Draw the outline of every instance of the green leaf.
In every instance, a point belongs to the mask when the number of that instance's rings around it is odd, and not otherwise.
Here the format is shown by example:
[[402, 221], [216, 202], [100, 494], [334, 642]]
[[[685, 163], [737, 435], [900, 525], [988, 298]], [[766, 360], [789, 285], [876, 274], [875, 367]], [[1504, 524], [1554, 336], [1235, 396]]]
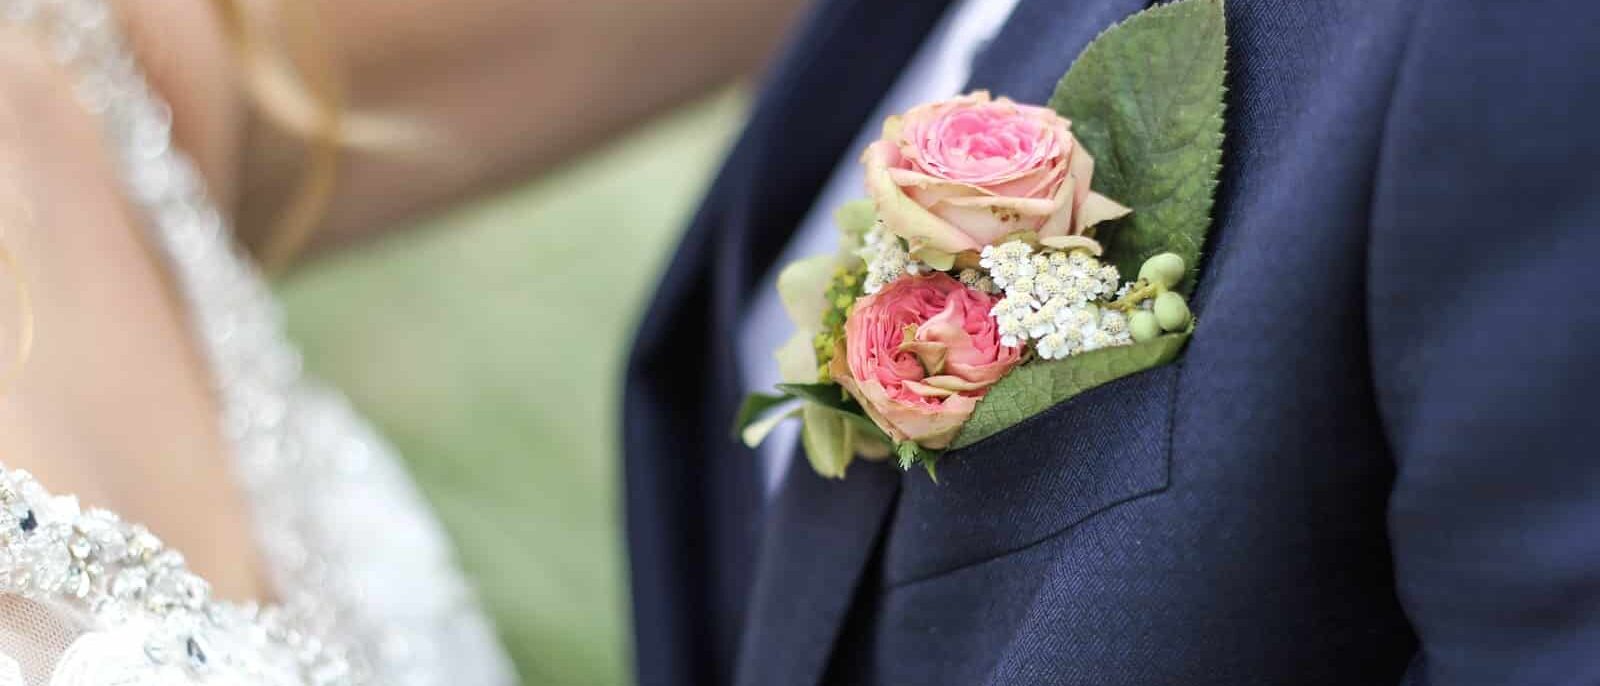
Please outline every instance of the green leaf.
[[772, 432], [785, 421], [801, 415], [803, 411], [804, 405], [796, 401], [796, 406], [787, 411], [773, 412], [763, 419], [751, 423], [745, 427], [740, 436], [746, 446], [753, 449], [761, 445]]
[[791, 320], [799, 331], [813, 334], [821, 329], [823, 316], [832, 306], [828, 299], [827, 294], [833, 274], [839, 268], [840, 260], [833, 255], [820, 255], [790, 263], [780, 272], [777, 282], [777, 288], [782, 302]]
[[805, 331], [797, 331], [789, 340], [774, 353], [774, 358], [778, 365], [780, 378], [788, 382], [798, 382], [815, 381], [819, 376], [819, 367], [816, 352], [814, 335]]
[[1178, 356], [1189, 338], [1189, 332], [1166, 335], [1146, 342], [1082, 353], [1061, 360], [1033, 362], [1016, 368], [992, 388], [979, 404], [950, 449], [966, 447], [993, 435], [1076, 395], [1114, 380], [1170, 362]]
[[903, 441], [895, 443], [895, 452], [901, 469], [908, 471], [918, 463], [923, 449], [920, 445], [912, 441]]
[[831, 383], [818, 383], [816, 384], [778, 384], [779, 390], [812, 403], [843, 414], [856, 428], [867, 436], [888, 444], [893, 442], [870, 418], [855, 400], [849, 397], [841, 386]]
[[1093, 189], [1135, 210], [1128, 218], [1103, 226], [1097, 237], [1126, 280], [1134, 280], [1144, 259], [1168, 250], [1183, 257], [1190, 270], [1183, 290], [1193, 284], [1210, 219], [1221, 156], [1225, 62], [1227, 44], [1223, 0], [1182, 0], [1143, 11], [1102, 34], [1086, 48], [1059, 84], [1049, 106], [1073, 122], [1073, 133], [1096, 158]]
[[732, 429], [732, 435], [736, 441], [740, 438], [742, 433], [753, 424], [757, 423], [762, 417], [778, 406], [792, 400], [795, 396], [787, 394], [778, 395], [759, 393], [751, 393], [745, 397], [737, 413]]
[[839, 410], [851, 410], [859, 412], [859, 408], [840, 385], [832, 383], [798, 384], [783, 383], [777, 385], [777, 389], [793, 397], [803, 398], [808, 401]]
[[858, 410], [854, 412], [842, 412], [858, 432], [858, 436], [869, 438], [887, 444], [892, 444], [892, 439], [866, 415]]
[[842, 479], [849, 464], [855, 457], [854, 434], [850, 429], [850, 423], [846, 413], [808, 402], [803, 408], [803, 418], [802, 443], [809, 462], [814, 470], [824, 478]]
[[919, 465], [924, 468], [933, 482], [937, 483], [936, 464], [943, 451], [928, 449], [912, 441], [902, 441], [895, 445], [896, 453], [901, 469], [907, 472]]
[[862, 247], [863, 237], [872, 227], [877, 220], [875, 204], [869, 199], [861, 199], [843, 204], [835, 211], [834, 220], [841, 234], [841, 250], [852, 252]]

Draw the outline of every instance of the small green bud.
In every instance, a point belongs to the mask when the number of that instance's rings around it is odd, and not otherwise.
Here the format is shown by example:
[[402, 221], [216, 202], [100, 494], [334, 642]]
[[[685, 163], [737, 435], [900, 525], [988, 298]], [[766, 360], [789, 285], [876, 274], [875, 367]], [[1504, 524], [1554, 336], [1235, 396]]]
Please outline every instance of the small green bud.
[[1156, 338], [1162, 334], [1161, 328], [1154, 314], [1144, 310], [1135, 310], [1129, 318], [1129, 329], [1134, 340], [1138, 342], [1145, 342]]
[[1186, 267], [1184, 260], [1177, 254], [1168, 252], [1156, 255], [1148, 259], [1141, 267], [1138, 278], [1166, 289], [1174, 288], [1181, 282], [1185, 275]]
[[1171, 332], [1182, 331], [1188, 327], [1191, 319], [1191, 313], [1185, 301], [1181, 295], [1171, 291], [1159, 294], [1156, 298], [1153, 307], [1154, 316], [1162, 329]]

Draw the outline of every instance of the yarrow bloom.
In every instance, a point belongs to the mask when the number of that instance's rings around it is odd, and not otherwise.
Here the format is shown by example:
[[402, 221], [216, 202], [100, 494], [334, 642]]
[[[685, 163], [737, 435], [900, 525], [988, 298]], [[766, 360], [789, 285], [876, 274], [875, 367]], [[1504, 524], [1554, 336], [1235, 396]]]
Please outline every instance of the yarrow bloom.
[[1097, 223], [1127, 215], [1131, 210], [1090, 189], [1095, 161], [1071, 133], [1071, 123], [1048, 108], [1019, 104], [1005, 98], [993, 99], [984, 90], [919, 107], [885, 121], [882, 138], [869, 146], [863, 156], [869, 192], [888, 230], [908, 241], [913, 254], [925, 247], [948, 254], [980, 250], [1018, 233], [1029, 232], [1041, 240], [1086, 235]]
[[989, 294], [998, 294], [1002, 292], [1001, 288], [997, 285], [991, 277], [976, 269], [963, 269], [957, 277], [964, 285]]
[[980, 266], [988, 270], [994, 283], [1009, 293], [1014, 290], [1020, 281], [1024, 284], [1030, 284], [1033, 276], [1037, 273], [1036, 266], [1032, 259], [1033, 248], [1027, 244], [1020, 241], [1011, 241], [998, 246], [987, 246], [980, 252]]
[[1086, 251], [1039, 253], [1025, 243], [1015, 241], [983, 248], [979, 265], [989, 270], [994, 282], [1003, 288], [1005, 296], [991, 310], [1004, 346], [1019, 347], [1030, 341], [1035, 341], [1035, 350], [1042, 359], [1061, 359], [1076, 353], [1132, 343], [1125, 317], [1120, 313], [1097, 305], [1118, 293], [1119, 274], [1114, 266], [1101, 263]]
[[900, 239], [887, 231], [882, 222], [878, 222], [864, 234], [862, 247], [858, 254], [868, 267], [863, 289], [866, 294], [875, 294], [885, 286], [903, 276], [927, 273], [931, 269], [926, 265], [911, 258]]
[[928, 449], [942, 449], [952, 442], [983, 396], [1021, 360], [1021, 349], [1002, 345], [995, 320], [989, 316], [997, 298], [966, 286], [943, 272], [894, 280], [876, 294], [859, 298], [846, 325], [845, 355], [835, 357], [830, 367], [834, 380], [846, 389], [884, 431], [897, 441], [911, 440]]

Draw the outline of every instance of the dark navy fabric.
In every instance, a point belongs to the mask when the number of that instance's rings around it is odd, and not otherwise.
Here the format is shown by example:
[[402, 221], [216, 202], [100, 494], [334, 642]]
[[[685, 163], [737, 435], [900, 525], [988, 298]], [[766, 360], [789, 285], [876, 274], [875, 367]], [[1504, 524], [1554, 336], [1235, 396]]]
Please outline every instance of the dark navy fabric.
[[755, 106], [749, 122], [687, 232], [642, 323], [629, 364], [624, 399], [625, 500], [637, 671], [642, 686], [728, 683], [743, 627], [761, 528], [762, 490], [754, 453], [731, 440], [730, 428], [743, 386], [737, 377], [733, 331], [756, 280], [764, 273], [891, 82], [941, 14], [946, 0], [879, 2], [842, 0], [820, 4], [788, 47]]
[[[843, 482], [821, 480], [797, 459], [778, 498], [762, 512], [749, 454], [726, 443], [736, 389], [729, 352], [740, 302], [794, 226], [874, 99], [933, 20], [927, 2], [839, 0], [825, 4], [760, 98], [755, 118], [690, 231], [647, 318], [629, 371], [626, 450], [639, 677], [644, 684], [1420, 684], [1600, 684], [1600, 451], [1588, 429], [1600, 373], [1600, 301], [1592, 295], [1600, 241], [1600, 4], [1579, 0], [1229, 0], [1230, 70], [1224, 169], [1195, 306], [1200, 326], [1180, 361], [1093, 390], [945, 459], [936, 485], [923, 473], [857, 463]], [[976, 66], [973, 86], [1041, 102], [1082, 47], [1102, 29], [1144, 6], [1142, 0], [1025, 0]], [[844, 22], [818, 36], [828, 17], [888, 17], [883, 23]]]

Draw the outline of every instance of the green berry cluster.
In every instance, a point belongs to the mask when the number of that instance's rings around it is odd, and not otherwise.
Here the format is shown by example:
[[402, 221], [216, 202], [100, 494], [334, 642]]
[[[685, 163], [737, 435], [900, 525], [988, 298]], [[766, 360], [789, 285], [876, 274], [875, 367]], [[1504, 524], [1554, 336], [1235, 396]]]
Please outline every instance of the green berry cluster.
[[1131, 307], [1151, 300], [1149, 308], [1140, 307], [1132, 311], [1129, 317], [1129, 330], [1135, 341], [1142, 342], [1154, 339], [1164, 332], [1179, 332], [1188, 329], [1194, 319], [1184, 297], [1173, 289], [1183, 280], [1187, 267], [1183, 259], [1174, 253], [1163, 253], [1152, 257], [1141, 266], [1139, 280], [1126, 300], [1126, 304]]
[[818, 366], [818, 382], [830, 382], [829, 365], [840, 341], [844, 340], [845, 324], [858, 298], [862, 296], [866, 271], [864, 263], [857, 262], [849, 267], [839, 267], [831, 277], [826, 293], [829, 308], [824, 312], [822, 323], [823, 329], [812, 339]]

